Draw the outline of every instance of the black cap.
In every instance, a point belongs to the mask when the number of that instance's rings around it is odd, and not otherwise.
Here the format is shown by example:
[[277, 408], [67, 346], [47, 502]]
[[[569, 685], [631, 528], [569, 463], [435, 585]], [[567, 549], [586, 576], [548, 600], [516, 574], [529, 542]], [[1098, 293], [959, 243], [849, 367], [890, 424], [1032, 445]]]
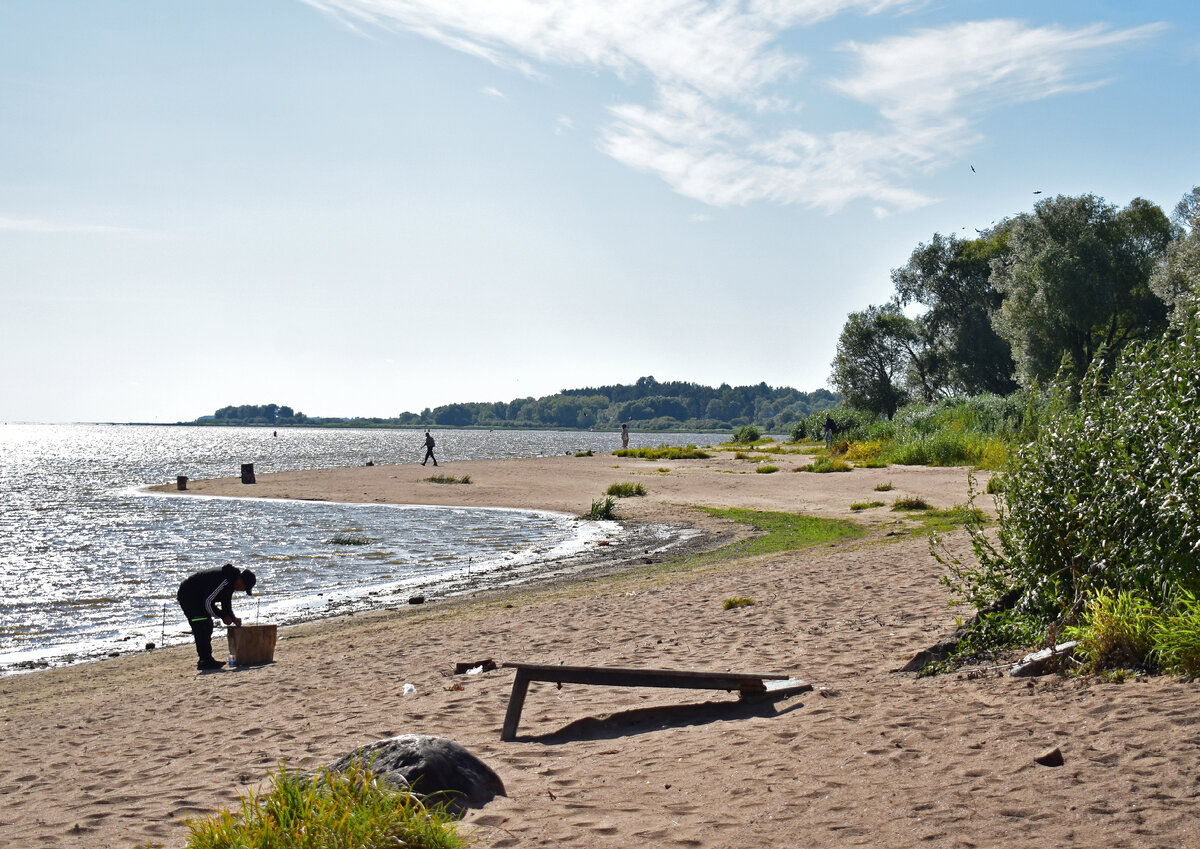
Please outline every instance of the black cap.
[[256, 577], [253, 572], [248, 569], [246, 569], [241, 572], [241, 578], [247, 595], [252, 595], [252, 590], [256, 583]]

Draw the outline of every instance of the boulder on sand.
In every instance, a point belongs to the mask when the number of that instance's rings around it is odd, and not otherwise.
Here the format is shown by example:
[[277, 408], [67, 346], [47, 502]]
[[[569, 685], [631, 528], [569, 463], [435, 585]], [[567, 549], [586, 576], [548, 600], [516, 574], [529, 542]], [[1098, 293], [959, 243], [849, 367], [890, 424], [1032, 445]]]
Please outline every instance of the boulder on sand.
[[424, 797], [433, 797], [433, 803], [444, 802], [451, 811], [461, 816], [467, 807], [482, 806], [496, 796], [506, 796], [504, 784], [495, 772], [461, 745], [449, 739], [427, 735], [409, 734], [381, 740], [362, 747], [330, 764], [329, 769], [335, 772], [344, 771], [354, 760], [359, 760], [381, 779], [399, 787], [407, 788]]

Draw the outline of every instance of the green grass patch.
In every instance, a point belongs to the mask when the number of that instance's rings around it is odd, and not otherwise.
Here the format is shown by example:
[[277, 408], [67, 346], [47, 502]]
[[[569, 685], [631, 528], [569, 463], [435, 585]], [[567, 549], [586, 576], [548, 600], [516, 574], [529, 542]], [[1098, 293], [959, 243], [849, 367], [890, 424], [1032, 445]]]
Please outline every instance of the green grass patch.
[[892, 507], [892, 511], [920, 511], [929, 510], [931, 506], [929, 503], [919, 496], [900, 496], [894, 500]]
[[870, 501], [868, 502], [858, 502], [850, 505], [850, 509], [853, 511], [860, 511], [885, 506], [884, 502], [880, 501]]
[[779, 472], [779, 467], [767, 464], [758, 466], [755, 470], [755, 473], [760, 474], [769, 474]]
[[633, 449], [620, 449], [613, 452], [614, 456], [636, 458], [650, 460], [709, 459], [711, 455], [693, 445], [681, 446], [671, 446], [664, 444], [656, 448], [644, 447]]
[[881, 492], [887, 492], [893, 490], [893, 485], [891, 481], [887, 481], [889, 482], [878, 484], [874, 489], [874, 491]]
[[576, 452], [574, 456], [577, 457], [589, 457], [593, 456], [593, 450], [589, 449], [581, 452]]
[[265, 794], [240, 797], [241, 807], [237, 813], [221, 812], [212, 819], [186, 819], [190, 834], [184, 849], [315, 849], [319, 847], [410, 847], [414, 849], [464, 849], [469, 842], [457, 834], [454, 816], [442, 806], [431, 806], [407, 790], [398, 790], [380, 782], [362, 764], [354, 764], [341, 774], [324, 769], [315, 776], [287, 772], [284, 766], [271, 776], [271, 786]]
[[753, 599], [745, 597], [732, 597], [725, 599], [722, 610], [727, 610], [741, 608], [757, 604]]
[[607, 495], [620, 498], [627, 497], [646, 496], [646, 488], [640, 483], [623, 482], [610, 485], [606, 492]]
[[805, 471], [817, 473], [850, 472], [854, 467], [838, 457], [822, 456], [815, 459], [813, 463], [803, 466], [797, 467], [797, 471]]
[[763, 534], [733, 543], [689, 559], [689, 563], [697, 565], [729, 561], [741, 557], [755, 556], [789, 550], [801, 549], [842, 540], [860, 538], [866, 531], [853, 521], [822, 518], [790, 513], [752, 510], [740, 508], [700, 508], [710, 515], [750, 525]]
[[469, 475], [465, 475], [458, 477], [439, 474], [424, 479], [424, 481], [441, 484], [470, 484], [471, 480]]

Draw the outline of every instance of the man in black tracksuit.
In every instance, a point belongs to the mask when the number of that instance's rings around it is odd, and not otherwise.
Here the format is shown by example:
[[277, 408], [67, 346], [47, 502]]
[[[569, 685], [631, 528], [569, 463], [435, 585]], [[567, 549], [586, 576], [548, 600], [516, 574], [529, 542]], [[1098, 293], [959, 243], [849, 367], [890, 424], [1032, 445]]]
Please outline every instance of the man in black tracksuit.
[[233, 615], [232, 598], [234, 591], [244, 591], [250, 596], [257, 579], [249, 569], [240, 571], [231, 564], [226, 564], [219, 569], [207, 570], [191, 575], [180, 584], [177, 600], [189, 622], [194, 638], [199, 659], [196, 668], [202, 671], [218, 669], [225, 665], [213, 659], [211, 641], [214, 626], [213, 618], [219, 616], [225, 625], [241, 626], [241, 619]]

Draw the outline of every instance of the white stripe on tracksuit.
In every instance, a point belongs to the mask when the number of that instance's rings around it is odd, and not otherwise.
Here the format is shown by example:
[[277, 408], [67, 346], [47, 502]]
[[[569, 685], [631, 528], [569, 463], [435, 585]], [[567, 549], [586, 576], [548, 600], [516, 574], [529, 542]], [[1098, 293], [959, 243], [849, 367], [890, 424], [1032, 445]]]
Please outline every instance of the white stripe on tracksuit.
[[213, 609], [213, 603], [223, 589], [230, 582], [226, 579], [219, 584], [205, 600], [205, 608], [209, 615], [214, 618], [218, 618], [219, 614]]

